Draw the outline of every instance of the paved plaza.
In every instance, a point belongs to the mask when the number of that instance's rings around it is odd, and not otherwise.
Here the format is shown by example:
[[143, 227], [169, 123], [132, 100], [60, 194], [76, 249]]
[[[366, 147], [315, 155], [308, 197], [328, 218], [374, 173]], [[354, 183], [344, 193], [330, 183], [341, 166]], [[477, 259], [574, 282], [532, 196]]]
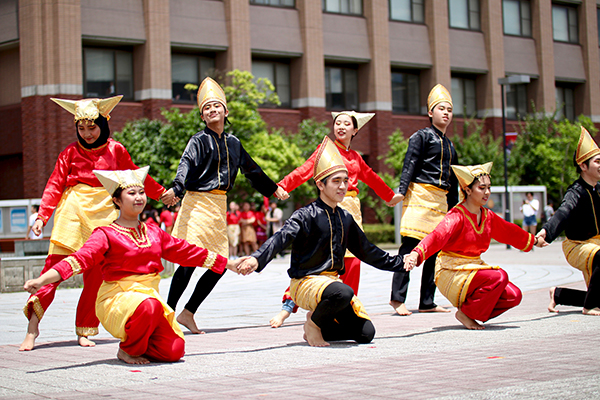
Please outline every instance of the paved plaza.
[[[373, 320], [378, 333], [373, 342], [365, 345], [343, 342], [323, 348], [311, 348], [302, 339], [302, 325], [306, 315], [302, 309], [278, 329], [271, 329], [267, 321], [279, 310], [282, 293], [289, 283], [286, 271], [290, 256], [273, 261], [263, 273], [242, 277], [228, 272], [196, 314], [198, 326], [206, 331], [205, 335], [186, 334], [186, 356], [179, 362], [132, 366], [116, 360], [118, 342], [101, 328], [94, 348], [77, 347], [74, 332], [74, 312], [80, 289], [60, 289], [53, 304], [43, 319], [36, 349], [30, 352], [18, 352], [18, 346], [24, 337], [26, 322], [21, 310], [28, 296], [24, 293], [0, 294], [0, 399], [203, 399], [264, 398], [319, 399], [600, 399], [600, 351], [596, 342], [600, 336], [600, 318], [581, 315], [581, 309], [563, 306], [558, 314], [547, 313], [548, 287], [559, 285], [584, 289], [581, 273], [568, 266], [563, 256], [560, 242], [546, 248], [524, 253], [495, 244], [482, 258], [489, 263], [501, 265], [524, 294], [522, 305], [487, 323], [484, 331], [466, 331], [454, 317], [454, 312], [445, 314], [414, 314], [408, 317], [395, 316], [388, 304], [392, 274], [363, 265], [359, 296]], [[420, 268], [411, 273], [412, 281], [407, 304], [413, 312], [417, 309]], [[161, 282], [161, 293], [166, 297], [171, 279]], [[446, 306], [449, 302], [438, 294], [437, 303]], [[182, 299], [187, 299], [194, 288], [191, 284]]]

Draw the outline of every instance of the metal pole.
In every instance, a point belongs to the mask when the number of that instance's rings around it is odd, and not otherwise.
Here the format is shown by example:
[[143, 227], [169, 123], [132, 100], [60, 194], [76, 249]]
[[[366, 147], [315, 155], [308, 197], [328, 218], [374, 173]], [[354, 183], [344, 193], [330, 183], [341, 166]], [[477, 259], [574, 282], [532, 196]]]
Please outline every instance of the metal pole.
[[[502, 84], [502, 113], [503, 135], [504, 163], [504, 169], [505, 191], [505, 221], [511, 222], [510, 216], [509, 193], [508, 189], [507, 156], [507, 152], [508, 152], [506, 140], [506, 127], [505, 104], [505, 85]], [[511, 246], [507, 244], [507, 249], [511, 249]]]

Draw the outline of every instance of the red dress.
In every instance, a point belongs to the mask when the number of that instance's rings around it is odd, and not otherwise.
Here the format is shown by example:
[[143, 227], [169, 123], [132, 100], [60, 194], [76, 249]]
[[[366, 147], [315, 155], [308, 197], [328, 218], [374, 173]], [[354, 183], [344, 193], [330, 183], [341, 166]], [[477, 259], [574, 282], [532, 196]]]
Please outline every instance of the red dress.
[[82, 248], [54, 266], [64, 280], [75, 274], [91, 269], [99, 269], [103, 281], [95, 305], [95, 309], [105, 328], [114, 336], [121, 339], [121, 348], [128, 354], [134, 356], [144, 355], [163, 361], [175, 361], [183, 356], [184, 345], [183, 336], [174, 316], [174, 312], [163, 300], [158, 293], [159, 274], [163, 269], [161, 258], [180, 264], [207, 267], [220, 274], [224, 272], [227, 261], [224, 257], [171, 236], [156, 226], [140, 223], [137, 229], [124, 227], [112, 222], [109, 226], [97, 228]]
[[254, 212], [255, 220], [253, 225], [255, 229], [256, 233], [257, 241], [259, 243], [263, 243], [267, 240], [266, 223], [265, 215], [262, 211]]

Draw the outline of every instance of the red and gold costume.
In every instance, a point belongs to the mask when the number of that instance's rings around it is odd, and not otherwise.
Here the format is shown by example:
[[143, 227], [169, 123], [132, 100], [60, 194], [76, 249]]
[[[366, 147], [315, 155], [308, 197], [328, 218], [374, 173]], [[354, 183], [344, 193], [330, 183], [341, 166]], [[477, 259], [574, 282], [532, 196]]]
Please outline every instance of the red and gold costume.
[[195, 265], [209, 268], [219, 274], [223, 273], [227, 262], [226, 258], [171, 236], [158, 227], [142, 223], [136, 228], [126, 228], [114, 223], [95, 229], [91, 236], [79, 250], [52, 267], [60, 273], [63, 280], [75, 274], [91, 270], [98, 270], [103, 281], [95, 303], [95, 312], [107, 331], [121, 340], [120, 348], [132, 357], [144, 355], [163, 361], [175, 361], [183, 356], [184, 344], [183, 335], [175, 319], [174, 312], [158, 294], [159, 273], [163, 270], [161, 258], [180, 264]]
[[[103, 187], [92, 171], [97, 170], [114, 170], [137, 169], [125, 147], [120, 143], [109, 138], [106, 143], [96, 148], [90, 149], [85, 148], [78, 142], [73, 143], [60, 153], [53, 172], [50, 177], [44, 190], [38, 215], [45, 225], [55, 210], [54, 227], [52, 232], [49, 253], [42, 274], [68, 255], [80, 249], [95, 228], [107, 225], [117, 218], [118, 214], [112, 202], [112, 198]], [[92, 309], [101, 280], [98, 272], [92, 269], [84, 274], [84, 287], [77, 307], [76, 324], [76, 333], [80, 336], [97, 335], [99, 322]], [[45, 311], [53, 301], [57, 283], [45, 286], [29, 298], [24, 310], [26, 317], [30, 319], [33, 311], [41, 321]], [[146, 181], [145, 188], [149, 197], [158, 200], [166, 190], [150, 177]], [[83, 103], [89, 105], [90, 99], [68, 104]], [[87, 116], [78, 116], [84, 120]], [[96, 116], [99, 109], [95, 108]]]
[[482, 207], [481, 212], [481, 222], [477, 224], [477, 216], [468, 211], [462, 203], [449, 211], [440, 224], [418, 244], [414, 251], [418, 253], [417, 266], [430, 256], [440, 251], [436, 261], [435, 282], [440, 291], [455, 307], [459, 307], [468, 317], [484, 322], [519, 304], [521, 297], [520, 290], [509, 281], [506, 273], [497, 266], [489, 266], [479, 256], [488, 250], [491, 239], [513, 246], [523, 251], [530, 251], [534, 243], [534, 236], [526, 232], [516, 225], [506, 221], [490, 210]]

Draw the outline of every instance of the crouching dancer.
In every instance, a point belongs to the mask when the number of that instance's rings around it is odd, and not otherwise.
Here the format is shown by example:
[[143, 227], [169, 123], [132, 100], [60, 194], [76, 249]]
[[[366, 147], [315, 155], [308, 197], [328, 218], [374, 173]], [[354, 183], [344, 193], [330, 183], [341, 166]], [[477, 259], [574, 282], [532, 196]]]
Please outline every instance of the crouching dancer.
[[401, 257], [392, 256], [370, 243], [350, 213], [338, 206], [346, 194], [348, 183], [348, 171], [334, 143], [325, 136], [315, 160], [313, 176], [320, 193], [319, 199], [295, 212], [277, 232], [257, 251], [239, 265], [239, 271], [243, 274], [264, 269], [267, 263], [291, 244], [292, 248], [291, 263], [288, 273], [291, 279], [290, 292], [293, 301], [300, 307], [309, 311], [304, 328], [305, 338], [311, 346], [329, 346], [328, 341], [351, 340], [361, 343], [369, 343], [375, 335], [375, 329], [364, 309], [351, 287], [341, 282], [339, 275], [344, 273], [344, 256], [347, 248], [361, 260], [379, 269], [393, 271], [400, 270], [404, 265]]
[[161, 258], [180, 264], [204, 266], [221, 275], [227, 267], [237, 273], [236, 265], [220, 255], [171, 236], [156, 226], [147, 225], [137, 219], [144, 209], [147, 200], [143, 183], [150, 167], [146, 167], [133, 171], [93, 171], [111, 196], [116, 208], [121, 212], [119, 218], [107, 226], [96, 228], [81, 249], [59, 262], [38, 278], [25, 282], [24, 289], [33, 294], [44, 285], [67, 279], [73, 275], [94, 268], [101, 268], [103, 282], [96, 298], [95, 312], [105, 329], [121, 341], [117, 357], [129, 364], [148, 364], [150, 358], [158, 361], [173, 362], [184, 356], [184, 339], [180, 328], [174, 318], [174, 312], [161, 297], [158, 292], [160, 278], [159, 274], [163, 269]]

